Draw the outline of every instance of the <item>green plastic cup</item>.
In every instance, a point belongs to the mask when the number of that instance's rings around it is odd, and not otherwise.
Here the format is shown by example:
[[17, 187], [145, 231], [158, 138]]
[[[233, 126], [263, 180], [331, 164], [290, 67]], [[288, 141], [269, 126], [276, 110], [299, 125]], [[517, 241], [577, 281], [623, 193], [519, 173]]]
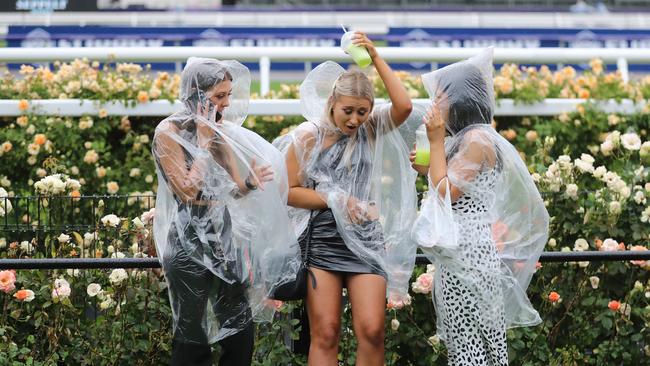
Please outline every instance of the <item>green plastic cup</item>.
[[359, 67], [364, 68], [368, 67], [372, 62], [371, 58], [366, 48], [361, 46], [357, 46], [352, 43], [352, 38], [355, 32], [350, 31], [343, 34], [341, 41], [341, 48], [347, 53], [351, 56], [354, 61]]
[[428, 166], [430, 162], [430, 145], [427, 136], [426, 128], [424, 124], [421, 124], [416, 130], [416, 156], [415, 154], [414, 164], [424, 166]]

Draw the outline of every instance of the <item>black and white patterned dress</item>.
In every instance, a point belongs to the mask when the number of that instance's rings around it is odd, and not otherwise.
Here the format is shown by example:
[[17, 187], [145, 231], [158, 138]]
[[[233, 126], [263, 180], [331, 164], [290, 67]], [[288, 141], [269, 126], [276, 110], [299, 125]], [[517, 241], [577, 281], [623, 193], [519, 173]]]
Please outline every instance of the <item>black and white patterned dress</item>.
[[444, 330], [441, 334], [448, 349], [449, 364], [455, 366], [483, 366], [508, 365], [506, 334], [506, 323], [501, 281], [499, 274], [500, 264], [497, 247], [493, 239], [489, 215], [489, 211], [495, 202], [494, 189], [501, 172], [493, 167], [481, 171], [472, 183], [482, 193], [466, 192], [452, 204], [453, 214], [459, 230], [459, 243], [458, 264], [448, 264], [440, 260], [436, 274], [434, 296], [440, 319], [438, 324], [443, 326]]

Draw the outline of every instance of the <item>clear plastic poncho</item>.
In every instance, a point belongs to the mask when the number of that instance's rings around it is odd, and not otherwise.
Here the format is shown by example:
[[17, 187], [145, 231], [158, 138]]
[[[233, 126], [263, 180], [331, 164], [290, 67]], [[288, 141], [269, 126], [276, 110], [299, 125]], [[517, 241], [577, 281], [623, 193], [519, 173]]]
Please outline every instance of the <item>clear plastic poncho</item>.
[[[411, 170], [408, 158], [409, 151], [404, 137], [413, 141], [415, 128], [411, 117], [397, 129], [390, 117], [390, 104], [375, 106], [366, 122], [351, 136], [343, 135], [327, 114], [326, 106], [338, 78], [345, 70], [337, 64], [328, 60], [311, 71], [301, 85], [300, 90], [302, 115], [307, 119], [288, 134], [275, 140], [273, 144], [286, 154], [293, 148], [299, 164], [302, 186], [315, 189], [333, 212], [338, 230], [347, 246], [352, 252], [379, 272], [387, 275], [387, 297], [400, 298], [407, 295], [409, 280], [415, 263], [416, 245], [409, 234], [416, 213], [417, 201], [415, 186], [416, 173]], [[310, 218], [310, 210], [289, 207], [290, 215], [297, 236], [304, 231]], [[367, 219], [360, 223], [352, 221], [350, 210], [361, 210]], [[325, 140], [338, 135], [338, 139], [332, 146], [325, 146]]]
[[[538, 259], [547, 241], [549, 218], [542, 199], [524, 163], [515, 148], [491, 127], [495, 102], [492, 79], [492, 48], [467, 60], [453, 64], [422, 76], [424, 85], [434, 104], [439, 106], [447, 123], [448, 136], [444, 142], [447, 161], [447, 179], [443, 178], [438, 187], [449, 183], [464, 193], [454, 202], [450, 202], [450, 188], [442, 195], [430, 181], [428, 196], [422, 202], [420, 214], [413, 228], [413, 235], [424, 252], [436, 265], [434, 288], [434, 300], [438, 317], [438, 333], [444, 338], [447, 330], [445, 325], [454, 311], [449, 306], [458, 306], [445, 293], [449, 286], [458, 286], [469, 290], [464, 299], [477, 307], [477, 317], [487, 324], [499, 324], [498, 314], [504, 314], [506, 327], [528, 326], [540, 323], [541, 319], [527, 298], [525, 291], [535, 270]], [[440, 240], [431, 229], [435, 227], [454, 227], [447, 240]], [[461, 284], [453, 284], [452, 277]]]
[[[286, 203], [288, 189], [284, 156], [263, 138], [241, 126], [248, 111], [250, 76], [248, 69], [237, 61], [220, 61], [212, 59], [190, 58], [182, 73], [180, 98], [184, 106], [183, 110], [163, 120], [156, 128], [152, 150], [159, 176], [154, 227], [155, 244], [168, 284], [174, 320], [174, 338], [183, 343], [212, 343], [244, 329], [253, 319], [270, 320], [272, 313], [267, 296], [275, 286], [294, 279], [300, 264], [299, 248], [288, 218]], [[230, 81], [232, 88], [229, 102], [222, 114], [210, 100], [215, 86]], [[248, 189], [259, 184], [259, 176], [253, 172], [263, 166], [270, 167], [274, 173], [272, 179], [256, 189]]]

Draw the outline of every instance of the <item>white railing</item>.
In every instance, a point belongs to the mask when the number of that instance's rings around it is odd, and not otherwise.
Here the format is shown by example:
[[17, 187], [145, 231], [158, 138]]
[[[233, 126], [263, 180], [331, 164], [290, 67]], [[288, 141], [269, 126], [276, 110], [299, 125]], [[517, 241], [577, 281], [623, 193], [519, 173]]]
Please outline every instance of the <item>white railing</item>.
[[[337, 47], [124, 47], [122, 48], [0, 48], [0, 62], [36, 62], [67, 61], [79, 58], [101, 61], [162, 62], [181, 62], [192, 56], [225, 59], [234, 59], [244, 62], [257, 61], [260, 66], [260, 89], [262, 96], [269, 91], [271, 61], [300, 61], [306, 63], [306, 69], [311, 68], [311, 62], [320, 62], [325, 60], [350, 61], [350, 57]], [[608, 64], [616, 63], [625, 81], [628, 81], [628, 63], [637, 64], [650, 64], [650, 52], [646, 49], [561, 48], [524, 48], [520, 49], [494, 48], [494, 63], [508, 62], [542, 64], [582, 63], [598, 57]], [[385, 48], [379, 47], [378, 51], [387, 62], [425, 62], [431, 64], [432, 69], [436, 68], [438, 63], [450, 63], [473, 56], [481, 50], [476, 48], [429, 48], [397, 47]]]
[[[104, 109], [108, 115], [151, 116], [167, 116], [181, 109], [181, 103], [177, 101], [173, 103], [163, 100], [150, 102], [130, 107], [121, 102], [114, 101], [103, 104], [97, 101], [73, 99], [69, 100], [30, 100], [28, 111], [23, 111], [18, 108], [19, 100], [0, 100], [0, 116], [18, 116], [27, 113], [31, 113], [39, 115], [66, 116], [98, 115], [100, 110]], [[496, 116], [551, 116], [573, 111], [580, 104], [587, 101], [583, 99], [547, 99], [542, 102], [531, 104], [516, 103], [511, 99], [501, 99], [497, 101]], [[272, 115], [282, 115], [289, 116], [301, 114], [300, 100], [290, 99], [254, 99], [250, 101], [249, 115], [257, 116]], [[631, 100], [623, 100], [619, 103], [612, 100], [605, 102], [596, 102], [597, 107], [609, 113], [632, 114], [643, 110], [645, 103], [636, 103]], [[414, 99], [415, 104], [426, 106], [431, 102], [427, 99]], [[385, 100], [378, 99], [377, 104], [385, 103]]]

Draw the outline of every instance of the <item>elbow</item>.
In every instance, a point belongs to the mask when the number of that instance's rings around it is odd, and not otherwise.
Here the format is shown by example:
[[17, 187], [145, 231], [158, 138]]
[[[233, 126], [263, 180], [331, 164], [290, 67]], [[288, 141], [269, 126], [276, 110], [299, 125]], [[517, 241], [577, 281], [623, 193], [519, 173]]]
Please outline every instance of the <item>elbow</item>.
[[295, 189], [294, 187], [290, 187], [288, 192], [287, 199], [287, 205], [289, 206], [296, 207], [296, 194]]
[[405, 121], [411, 114], [413, 110], [413, 105], [410, 99], [409, 99], [404, 102], [399, 104], [396, 108], [397, 113], [398, 117], [397, 120], [401, 123]]
[[402, 108], [407, 116], [409, 116], [413, 110], [413, 104], [411, 100], [409, 98], [404, 104], [404, 105]]

